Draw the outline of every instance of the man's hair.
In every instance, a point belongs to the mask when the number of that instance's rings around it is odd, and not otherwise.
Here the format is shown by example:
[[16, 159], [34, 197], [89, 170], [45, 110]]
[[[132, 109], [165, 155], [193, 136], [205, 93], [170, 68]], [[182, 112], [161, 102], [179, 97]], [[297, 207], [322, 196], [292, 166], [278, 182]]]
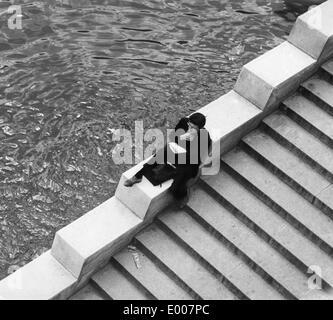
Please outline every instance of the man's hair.
[[198, 126], [200, 130], [201, 129], [204, 128], [204, 127], [206, 123], [206, 118], [203, 114], [199, 113], [193, 113], [191, 116], [190, 114], [189, 121], [192, 123]]

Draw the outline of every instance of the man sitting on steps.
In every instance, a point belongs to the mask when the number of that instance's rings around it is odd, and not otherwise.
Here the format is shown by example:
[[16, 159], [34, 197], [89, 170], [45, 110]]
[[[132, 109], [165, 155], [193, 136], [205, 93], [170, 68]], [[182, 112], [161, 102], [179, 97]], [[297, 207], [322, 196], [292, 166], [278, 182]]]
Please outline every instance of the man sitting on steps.
[[[180, 207], [184, 207], [188, 200], [188, 181], [198, 176], [200, 169], [204, 166], [203, 162], [210, 155], [212, 142], [208, 131], [204, 127], [206, 123], [206, 119], [204, 115], [200, 113], [194, 113], [189, 118], [185, 117], [180, 120], [176, 126], [172, 136], [170, 140], [174, 140], [176, 142], [170, 142], [163, 148], [158, 151], [150, 161], [145, 164], [142, 169], [131, 178], [125, 181], [124, 184], [126, 187], [130, 187], [137, 183], [141, 182], [143, 176], [149, 177], [153, 170], [157, 176], [163, 176], [167, 179], [160, 178], [164, 180], [172, 179], [174, 180], [169, 190], [178, 202]], [[174, 168], [169, 175], [165, 175], [165, 162]], [[161, 154], [164, 160], [164, 165], [156, 161]]]

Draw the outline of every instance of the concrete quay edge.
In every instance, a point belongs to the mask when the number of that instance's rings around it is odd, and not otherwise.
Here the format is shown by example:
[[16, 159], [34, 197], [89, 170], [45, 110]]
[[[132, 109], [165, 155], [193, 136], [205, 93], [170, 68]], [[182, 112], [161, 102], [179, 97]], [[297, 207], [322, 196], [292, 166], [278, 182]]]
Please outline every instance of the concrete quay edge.
[[[171, 200], [166, 196], [170, 181], [152, 194], [146, 184], [137, 189], [131, 189], [131, 197], [126, 196], [122, 183], [123, 179], [136, 170], [136, 166], [123, 174], [117, 189], [116, 195], [72, 223], [57, 232], [51, 250], [40, 256], [0, 282], [0, 299], [65, 299], [69, 297], [87, 282], [92, 274], [102, 268], [114, 254], [128, 244], [134, 236], [150, 223], [154, 219], [155, 215], [169, 205]], [[307, 78], [312, 75], [333, 52], [333, 45], [332, 41], [326, 41], [322, 48], [326, 53], [315, 54], [308, 52], [299, 46], [295, 40], [300, 28], [296, 21], [295, 29], [287, 41], [244, 66], [234, 89], [197, 111], [207, 115], [207, 129], [213, 132], [213, 143], [220, 145], [220, 155], [231, 149], [241, 138], [254, 129], [261, 119], [270, 113]], [[274, 73], [277, 61], [282, 61], [283, 67], [280, 72]], [[295, 52], [298, 59], [298, 64], [288, 62], [288, 56], [293, 57]], [[137, 200], [145, 198], [144, 205], [138, 212]], [[300, 22], [305, 17], [299, 16]], [[139, 197], [135, 196], [140, 191]], [[333, 1], [329, 1], [331, 7]]]

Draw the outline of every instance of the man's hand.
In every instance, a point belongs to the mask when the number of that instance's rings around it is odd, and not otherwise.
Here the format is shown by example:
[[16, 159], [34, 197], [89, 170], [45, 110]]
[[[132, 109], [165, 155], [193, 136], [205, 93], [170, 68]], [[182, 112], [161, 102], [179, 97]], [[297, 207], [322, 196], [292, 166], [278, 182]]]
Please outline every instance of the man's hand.
[[199, 167], [200, 170], [205, 167], [208, 167], [212, 165], [212, 161], [208, 161], [210, 162], [200, 164]]
[[188, 132], [180, 136], [180, 139], [183, 140], [189, 141], [193, 141], [194, 139], [197, 135], [197, 131], [195, 129], [192, 129], [188, 130]]
[[211, 160], [212, 154], [211, 150], [210, 149], [208, 156], [209, 157], [206, 157], [204, 161], [199, 165], [199, 170], [200, 170], [205, 167], [208, 167], [212, 165], [213, 161]]

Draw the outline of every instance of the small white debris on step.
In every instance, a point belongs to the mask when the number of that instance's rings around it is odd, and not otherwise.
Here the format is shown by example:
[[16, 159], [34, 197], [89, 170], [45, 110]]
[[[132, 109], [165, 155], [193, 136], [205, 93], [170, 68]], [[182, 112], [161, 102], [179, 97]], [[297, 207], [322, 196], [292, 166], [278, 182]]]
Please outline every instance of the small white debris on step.
[[134, 262], [138, 270], [139, 269], [142, 267], [140, 260], [139, 253], [137, 252], [137, 248], [135, 246], [129, 245], [128, 247], [128, 251], [132, 254]]

